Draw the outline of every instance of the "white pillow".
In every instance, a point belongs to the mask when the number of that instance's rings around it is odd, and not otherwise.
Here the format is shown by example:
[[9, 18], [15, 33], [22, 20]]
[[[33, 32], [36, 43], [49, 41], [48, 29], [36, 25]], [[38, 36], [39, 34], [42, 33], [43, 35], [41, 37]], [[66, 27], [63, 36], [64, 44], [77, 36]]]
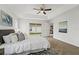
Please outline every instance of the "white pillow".
[[14, 43], [18, 41], [17, 35], [15, 33], [11, 33], [11, 34], [4, 36], [3, 37], [3, 38], [6, 44], [7, 43]]
[[16, 33], [11, 33], [10, 36], [11, 43], [16, 43], [18, 40]]
[[11, 43], [10, 36], [11, 35], [5, 35], [7, 36], [3, 36], [3, 41], [4, 39], [5, 43]]

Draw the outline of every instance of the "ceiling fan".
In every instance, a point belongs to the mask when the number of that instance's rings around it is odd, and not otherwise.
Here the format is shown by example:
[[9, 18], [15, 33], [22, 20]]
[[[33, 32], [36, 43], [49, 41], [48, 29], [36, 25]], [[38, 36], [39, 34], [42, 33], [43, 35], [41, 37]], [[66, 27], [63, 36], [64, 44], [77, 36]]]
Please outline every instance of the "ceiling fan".
[[39, 12], [37, 14], [41, 13], [42, 11], [44, 15], [46, 15], [46, 11], [51, 11], [53, 9], [49, 8], [48, 9], [44, 7], [46, 6], [44, 5], [43, 3], [39, 9], [37, 8], [33, 8], [33, 9], [38, 11]]

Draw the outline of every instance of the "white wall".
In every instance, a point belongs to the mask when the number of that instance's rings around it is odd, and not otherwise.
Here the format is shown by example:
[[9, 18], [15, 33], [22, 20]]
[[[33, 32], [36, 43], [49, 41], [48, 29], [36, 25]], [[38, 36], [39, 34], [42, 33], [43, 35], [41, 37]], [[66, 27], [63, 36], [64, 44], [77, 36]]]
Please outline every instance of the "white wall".
[[[20, 31], [24, 32], [24, 33], [27, 33], [29, 35], [29, 23], [41, 23], [42, 24], [42, 35], [47, 36], [49, 35], [49, 24], [48, 24], [48, 21], [45, 21], [40, 19], [38, 20], [39, 17], [36, 19], [36, 17], [32, 17], [31, 19], [22, 19], [16, 16], [18, 16], [13, 13], [11, 11], [8, 11], [8, 9], [0, 7], [0, 8], [2, 8], [2, 10], [8, 14], [13, 18], [13, 26], [12, 27], [9, 27], [9, 26], [4, 26], [0, 24], [0, 29], [15, 29], [15, 31], [18, 31], [18, 27], [20, 29]], [[37, 20], [32, 20], [32, 18]], [[0, 10], [1, 11], [1, 9]], [[1, 17], [0, 18], [1, 19]], [[1, 13], [1, 12], [0, 12]], [[27, 17], [28, 18], [28, 17]]]
[[23, 20], [24, 19], [19, 19], [19, 23], [18, 21], [19, 25], [18, 26], [19, 30], [25, 33], [27, 33], [28, 36], [29, 34], [29, 23], [38, 23], [42, 24], [42, 34], [40, 35], [47, 36], [49, 35], [49, 23], [47, 21], [41, 20], [32, 20], [28, 19], [27, 21], [27, 19]]
[[[74, 8], [66, 12], [65, 12], [54, 19], [52, 21], [54, 25], [54, 38], [58, 39], [65, 42], [72, 44], [79, 47], [79, 6], [78, 6]], [[62, 21], [68, 21], [68, 33], [62, 33], [58, 32], [59, 27], [58, 23]]]

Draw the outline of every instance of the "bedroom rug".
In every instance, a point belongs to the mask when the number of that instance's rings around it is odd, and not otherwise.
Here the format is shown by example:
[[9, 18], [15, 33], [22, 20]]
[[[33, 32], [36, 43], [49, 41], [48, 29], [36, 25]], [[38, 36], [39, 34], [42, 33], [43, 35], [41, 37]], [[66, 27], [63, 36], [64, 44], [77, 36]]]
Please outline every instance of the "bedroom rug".
[[59, 54], [54, 51], [49, 50], [45, 50], [43, 51], [38, 52], [34, 53], [27, 54], [30, 55], [57, 55]]
[[49, 48], [48, 50], [40, 51], [41, 52], [32, 53], [28, 54], [25, 52], [18, 54], [12, 54], [15, 55], [59, 55], [57, 52], [53, 51], [52, 52]]

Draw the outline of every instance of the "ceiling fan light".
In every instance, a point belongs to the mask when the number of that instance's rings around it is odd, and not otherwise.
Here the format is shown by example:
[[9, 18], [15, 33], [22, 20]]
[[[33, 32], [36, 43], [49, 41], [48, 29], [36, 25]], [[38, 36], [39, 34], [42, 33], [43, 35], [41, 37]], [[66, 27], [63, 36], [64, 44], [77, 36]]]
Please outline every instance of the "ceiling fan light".
[[33, 9], [39, 11], [37, 14], [41, 13], [42, 12], [45, 16], [46, 14], [45, 10], [46, 11], [51, 11], [53, 9], [49, 8], [48, 9], [44, 7], [46, 6], [43, 4], [42, 5], [39, 9], [35, 8]]
[[44, 11], [43, 12], [46, 16], [46, 12]]

